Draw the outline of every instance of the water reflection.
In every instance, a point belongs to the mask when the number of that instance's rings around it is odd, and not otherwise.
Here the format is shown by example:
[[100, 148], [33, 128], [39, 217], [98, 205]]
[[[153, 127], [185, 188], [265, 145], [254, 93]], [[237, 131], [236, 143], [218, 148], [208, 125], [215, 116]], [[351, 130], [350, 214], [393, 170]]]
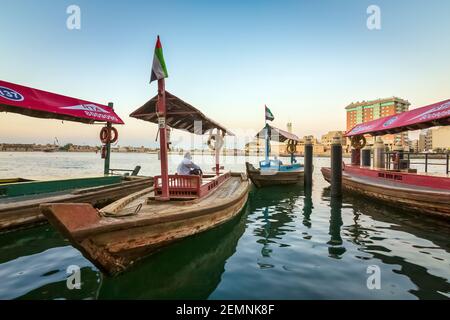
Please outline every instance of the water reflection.
[[302, 211], [303, 215], [303, 225], [308, 228], [311, 228], [312, 226], [311, 220], [311, 216], [313, 208], [312, 194], [312, 190], [311, 186], [304, 188], [304, 203]]
[[[303, 188], [299, 186], [292, 187], [286, 186], [272, 186], [259, 189], [254, 188], [250, 194], [248, 206], [250, 211], [257, 214], [254, 222], [257, 226], [254, 230], [254, 235], [258, 237], [256, 242], [262, 245], [261, 250], [261, 255], [264, 259], [258, 262], [259, 268], [274, 268], [273, 264], [268, 262], [275, 247], [290, 247], [289, 241], [282, 238], [289, 232], [296, 232], [294, 220], [296, 218], [299, 207], [299, 200], [304, 194]], [[307, 214], [311, 215], [311, 209], [306, 209]]]
[[[176, 243], [149, 257], [125, 273], [115, 278], [104, 278], [99, 297], [105, 299], [131, 298], [138, 299], [207, 299], [220, 282], [227, 260], [235, 253], [237, 244], [245, 230], [247, 213], [248, 208], [244, 208], [244, 213], [222, 226]], [[132, 297], [129, 292], [133, 292]]]
[[343, 224], [342, 215], [342, 199], [333, 197], [330, 201], [330, 205], [331, 209], [330, 216], [329, 234], [331, 238], [327, 243], [329, 246], [328, 250], [330, 257], [339, 259], [345, 252], [347, 250], [343, 246], [343, 241], [341, 235], [341, 228]]
[[324, 200], [330, 201], [332, 216], [330, 220], [330, 232], [333, 244], [343, 243], [340, 234], [343, 223], [341, 217], [342, 206], [350, 208], [353, 215], [352, 219], [353, 223], [343, 226], [344, 232], [354, 244], [358, 245], [358, 250], [362, 253], [357, 258], [365, 260], [378, 260], [378, 265], [390, 266], [395, 274], [406, 276], [415, 286], [408, 291], [420, 299], [438, 299], [449, 298], [450, 288], [448, 272], [450, 266], [448, 262], [443, 267], [443, 261], [450, 251], [450, 243], [447, 238], [450, 233], [450, 227], [446, 224], [436, 220], [420, 216], [401, 209], [393, 210], [378, 202], [373, 202], [366, 198], [346, 193], [342, 201], [330, 199], [330, 188], [324, 188], [322, 196]]

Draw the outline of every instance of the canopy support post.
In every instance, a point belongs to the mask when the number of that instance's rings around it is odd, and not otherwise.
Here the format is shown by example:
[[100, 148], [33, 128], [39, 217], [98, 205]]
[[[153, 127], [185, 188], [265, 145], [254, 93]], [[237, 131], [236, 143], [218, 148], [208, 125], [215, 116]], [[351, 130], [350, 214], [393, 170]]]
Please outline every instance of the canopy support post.
[[270, 150], [270, 139], [269, 126], [266, 120], [265, 128], [266, 126], [265, 135], [265, 162], [267, 163], [269, 162]]
[[[104, 167], [104, 175], [109, 175], [110, 168], [110, 164], [111, 144], [110, 142], [111, 138], [111, 132], [112, 124], [111, 122], [107, 122], [106, 126], [108, 131], [108, 137], [107, 141], [105, 145], [106, 150], [105, 154]], [[113, 111], [114, 107], [113, 109], [113, 103], [109, 101], [108, 105]]]
[[167, 133], [166, 122], [166, 112], [165, 89], [165, 83], [164, 78], [158, 80], [158, 96], [157, 109], [159, 125], [160, 152], [161, 174], [161, 184], [162, 195], [157, 199], [162, 200], [170, 200], [169, 194], [168, 163]]
[[[220, 139], [221, 133], [221, 132], [218, 128], [217, 130], [216, 143], [218, 147], [215, 148], [215, 164], [216, 162], [215, 169], [216, 175], [219, 176], [220, 174], [220, 150], [221, 148], [219, 140], [222, 141], [221, 137]], [[219, 147], [220, 145], [220, 149]]]

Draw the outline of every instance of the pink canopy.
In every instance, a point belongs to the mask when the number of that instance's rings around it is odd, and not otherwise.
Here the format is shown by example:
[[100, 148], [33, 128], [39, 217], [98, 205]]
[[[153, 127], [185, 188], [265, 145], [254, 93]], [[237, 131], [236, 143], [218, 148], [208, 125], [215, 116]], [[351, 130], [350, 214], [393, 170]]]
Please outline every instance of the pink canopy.
[[118, 115], [108, 106], [44, 91], [0, 80], [0, 111], [16, 113], [39, 118], [49, 118], [87, 123], [102, 122], [109, 122], [115, 124], [125, 124]]
[[346, 133], [346, 136], [349, 137], [357, 135], [370, 134], [374, 136], [397, 133], [409, 130], [415, 130], [424, 129], [435, 126], [441, 126], [450, 125], [450, 99], [430, 105], [405, 112], [381, 118], [371, 121], [359, 124]]

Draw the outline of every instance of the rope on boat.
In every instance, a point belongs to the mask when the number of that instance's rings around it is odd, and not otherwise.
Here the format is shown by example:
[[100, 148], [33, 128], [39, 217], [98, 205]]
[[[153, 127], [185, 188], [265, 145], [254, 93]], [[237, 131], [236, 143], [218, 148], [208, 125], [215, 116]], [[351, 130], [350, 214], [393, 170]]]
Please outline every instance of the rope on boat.
[[142, 203], [140, 203], [136, 206], [132, 207], [121, 210], [120, 213], [109, 212], [101, 211], [99, 212], [102, 216], [107, 217], [120, 217], [133, 216], [138, 214], [142, 208]]

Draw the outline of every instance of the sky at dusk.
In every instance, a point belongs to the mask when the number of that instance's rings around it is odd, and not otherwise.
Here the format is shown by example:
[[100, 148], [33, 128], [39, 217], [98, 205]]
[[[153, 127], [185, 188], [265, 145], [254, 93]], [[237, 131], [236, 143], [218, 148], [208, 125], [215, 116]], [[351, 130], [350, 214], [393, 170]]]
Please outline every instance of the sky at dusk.
[[[275, 117], [274, 125], [284, 129], [290, 120], [295, 134], [320, 136], [328, 131], [345, 129], [345, 106], [352, 102], [395, 96], [410, 100], [412, 109], [450, 98], [450, 0], [426, 0], [270, 1], [263, 0], [231, 1], [182, 0], [178, 1], [132, 1], [74, 0], [70, 1], [36, 0], [0, 0], [0, 20], [1, 40], [0, 79], [45, 90], [101, 103], [114, 102], [116, 112], [122, 117], [126, 124], [120, 128], [120, 145], [151, 146], [155, 144], [156, 125], [129, 118], [129, 114], [156, 94], [156, 83], [149, 84], [151, 65], [156, 36], [160, 34], [169, 76], [166, 80], [166, 89], [193, 105], [237, 134], [254, 133], [264, 125], [264, 105], [269, 106]], [[56, 136], [61, 143], [99, 144], [99, 126], [31, 118], [19, 115], [0, 113], [0, 142], [51, 143]], [[74, 4], [81, 8], [81, 30], [70, 30], [66, 27], [67, 7]], [[374, 4], [381, 8], [381, 30], [369, 30], [366, 25], [368, 6]], [[182, 135], [175, 133], [174, 139]]]

